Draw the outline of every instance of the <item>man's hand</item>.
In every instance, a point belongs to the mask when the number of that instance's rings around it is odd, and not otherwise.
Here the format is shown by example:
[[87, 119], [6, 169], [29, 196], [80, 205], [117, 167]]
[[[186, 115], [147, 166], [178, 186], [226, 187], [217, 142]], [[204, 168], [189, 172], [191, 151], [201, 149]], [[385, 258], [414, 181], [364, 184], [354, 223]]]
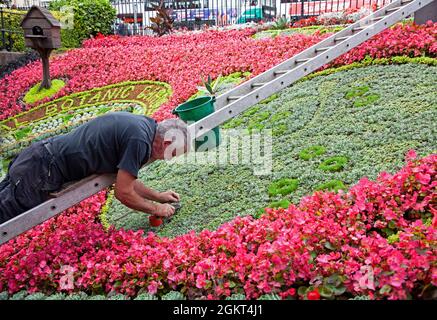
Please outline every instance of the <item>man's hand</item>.
[[170, 190], [171, 191], [168, 191], [160, 193], [159, 198], [160, 198], [159, 202], [164, 203], [175, 202], [179, 202], [180, 200], [180, 195], [175, 192]]
[[136, 189], [137, 183], [136, 177], [132, 176], [129, 172], [121, 169], [118, 172], [115, 187], [115, 197], [122, 203], [131, 209], [141, 211], [146, 213], [153, 214], [157, 209], [157, 204], [147, 200], [137, 193]]
[[156, 208], [150, 213], [152, 214], [159, 217], [168, 217], [172, 216], [175, 212], [175, 208], [169, 204], [161, 204], [157, 203], [155, 204]]

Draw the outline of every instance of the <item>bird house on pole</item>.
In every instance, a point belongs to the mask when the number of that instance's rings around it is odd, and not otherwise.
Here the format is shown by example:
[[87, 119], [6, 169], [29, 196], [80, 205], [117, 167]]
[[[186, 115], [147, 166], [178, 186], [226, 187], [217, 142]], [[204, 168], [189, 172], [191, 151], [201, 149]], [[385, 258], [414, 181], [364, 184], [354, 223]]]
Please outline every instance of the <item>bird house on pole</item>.
[[45, 88], [47, 89], [51, 87], [51, 84], [49, 68], [49, 57], [52, 51], [61, 46], [61, 24], [47, 9], [36, 6], [33, 6], [27, 13], [20, 24], [24, 31], [25, 42], [26, 46], [35, 50], [40, 54], [43, 66], [43, 79], [39, 90]]

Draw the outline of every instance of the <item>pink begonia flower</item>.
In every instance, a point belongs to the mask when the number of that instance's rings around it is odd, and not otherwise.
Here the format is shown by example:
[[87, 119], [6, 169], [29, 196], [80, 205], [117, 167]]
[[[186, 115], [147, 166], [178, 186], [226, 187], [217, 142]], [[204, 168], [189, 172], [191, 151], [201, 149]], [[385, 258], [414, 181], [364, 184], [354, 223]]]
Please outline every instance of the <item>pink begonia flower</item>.
[[406, 155], [406, 161], [411, 161], [416, 159], [417, 157], [417, 153], [413, 150], [409, 150]]

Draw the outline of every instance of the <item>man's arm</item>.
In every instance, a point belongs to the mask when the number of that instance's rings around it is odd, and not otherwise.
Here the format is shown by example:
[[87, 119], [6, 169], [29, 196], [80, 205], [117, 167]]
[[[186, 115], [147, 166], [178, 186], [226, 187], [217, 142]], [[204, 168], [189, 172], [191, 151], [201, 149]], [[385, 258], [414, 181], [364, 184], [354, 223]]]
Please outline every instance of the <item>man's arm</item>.
[[152, 189], [145, 186], [141, 181], [137, 180], [135, 180], [134, 185], [134, 189], [137, 194], [143, 198], [158, 202], [162, 202], [159, 200], [161, 200], [160, 193]]
[[140, 211], [158, 216], [162, 216], [166, 217], [170, 216], [174, 213], [175, 209], [171, 205], [165, 204], [159, 204], [151, 202], [142, 198], [142, 196], [135, 191], [136, 179], [133, 175], [128, 172], [124, 170], [120, 169], [118, 172], [115, 187], [115, 197], [122, 203], [128, 207], [134, 210]]
[[134, 184], [134, 189], [137, 194], [142, 197], [150, 200], [162, 203], [174, 202], [178, 202], [180, 199], [180, 195], [172, 191], [168, 191], [164, 192], [161, 193], [157, 191], [147, 187], [139, 180], [136, 180]]

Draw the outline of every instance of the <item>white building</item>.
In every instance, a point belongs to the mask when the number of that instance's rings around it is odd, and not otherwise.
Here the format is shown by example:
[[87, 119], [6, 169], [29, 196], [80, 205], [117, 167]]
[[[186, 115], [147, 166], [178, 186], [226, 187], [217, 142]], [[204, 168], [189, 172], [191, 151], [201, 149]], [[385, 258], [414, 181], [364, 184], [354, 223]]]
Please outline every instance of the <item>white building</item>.
[[14, 6], [13, 5], [19, 8], [26, 7], [30, 7], [34, 5], [37, 5], [46, 7], [51, 0], [10, 0], [10, 6]]

